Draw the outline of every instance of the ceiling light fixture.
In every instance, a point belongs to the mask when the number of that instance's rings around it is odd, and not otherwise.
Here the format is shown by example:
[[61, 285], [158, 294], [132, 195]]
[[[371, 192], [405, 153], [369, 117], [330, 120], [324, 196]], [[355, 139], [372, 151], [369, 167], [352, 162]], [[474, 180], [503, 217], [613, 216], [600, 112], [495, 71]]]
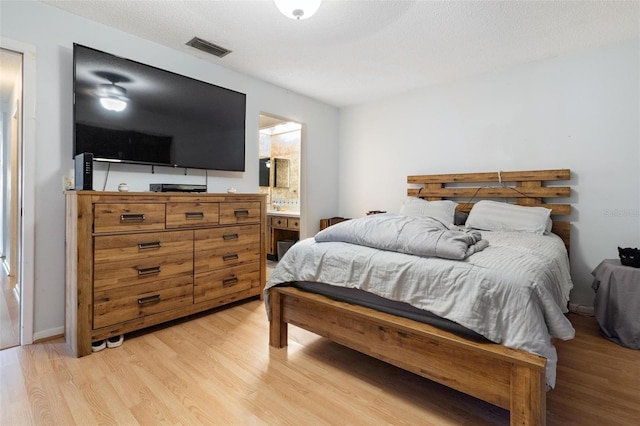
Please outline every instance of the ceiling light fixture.
[[128, 100], [126, 97], [126, 89], [113, 83], [109, 84], [101, 84], [99, 87], [99, 91], [100, 103], [105, 109], [118, 112], [122, 111], [126, 108]]
[[319, 8], [322, 0], [274, 0], [277, 7], [284, 15], [292, 19], [300, 20], [309, 18], [315, 14]]

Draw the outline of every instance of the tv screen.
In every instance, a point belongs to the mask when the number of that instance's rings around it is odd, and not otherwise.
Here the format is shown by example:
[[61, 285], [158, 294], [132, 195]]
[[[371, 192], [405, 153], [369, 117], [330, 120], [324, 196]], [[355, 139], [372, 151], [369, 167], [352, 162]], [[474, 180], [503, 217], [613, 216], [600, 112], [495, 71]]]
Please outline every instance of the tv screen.
[[241, 93], [80, 45], [74, 43], [74, 133], [73, 156], [82, 153], [93, 153], [94, 160], [228, 171], [245, 171], [245, 133], [246, 95]]

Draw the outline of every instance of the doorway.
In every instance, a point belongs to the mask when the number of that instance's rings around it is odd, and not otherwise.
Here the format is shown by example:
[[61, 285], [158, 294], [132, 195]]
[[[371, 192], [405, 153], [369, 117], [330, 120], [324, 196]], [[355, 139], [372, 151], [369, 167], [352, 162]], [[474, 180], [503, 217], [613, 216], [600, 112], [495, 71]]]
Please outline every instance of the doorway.
[[260, 193], [267, 194], [267, 203], [271, 210], [300, 212], [300, 184], [301, 124], [270, 116], [261, 113], [260, 118], [259, 160], [260, 174], [259, 181]]
[[267, 195], [267, 231], [268, 235], [267, 254], [268, 261], [276, 261], [296, 241], [300, 239], [301, 217], [301, 166], [302, 124], [267, 114], [260, 114], [259, 121], [259, 193]]
[[21, 315], [21, 264], [21, 217], [20, 212], [22, 188], [21, 175], [22, 158], [23, 54], [9, 49], [0, 48], [0, 171], [0, 210], [1, 214], [0, 239], [0, 257], [2, 264], [0, 271], [0, 349], [20, 345]]

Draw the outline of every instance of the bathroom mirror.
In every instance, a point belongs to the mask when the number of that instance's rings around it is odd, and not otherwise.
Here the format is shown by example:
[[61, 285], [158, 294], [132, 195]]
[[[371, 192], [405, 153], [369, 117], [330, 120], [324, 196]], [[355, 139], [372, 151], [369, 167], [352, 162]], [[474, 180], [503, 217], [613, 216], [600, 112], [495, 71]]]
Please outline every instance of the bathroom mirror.
[[290, 163], [289, 159], [279, 158], [274, 158], [272, 162], [270, 158], [259, 158], [259, 186], [264, 187], [269, 187], [271, 183], [271, 167], [273, 163], [273, 175], [274, 187], [283, 188], [289, 188], [290, 184]]
[[274, 161], [275, 162], [274, 175], [275, 187], [282, 188], [289, 188], [290, 184], [290, 164], [288, 159], [280, 158], [275, 158]]

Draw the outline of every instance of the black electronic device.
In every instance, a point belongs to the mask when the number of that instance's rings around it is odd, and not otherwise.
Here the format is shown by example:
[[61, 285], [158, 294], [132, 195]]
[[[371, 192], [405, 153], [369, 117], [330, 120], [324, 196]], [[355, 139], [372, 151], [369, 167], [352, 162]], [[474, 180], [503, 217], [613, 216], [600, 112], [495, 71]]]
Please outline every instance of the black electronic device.
[[75, 166], [75, 176], [74, 178], [75, 182], [74, 186], [75, 190], [93, 190], [93, 153], [81, 153], [74, 156]]
[[92, 151], [95, 161], [117, 162], [186, 168], [232, 171], [245, 171], [245, 140], [246, 94], [201, 81], [74, 43], [73, 48], [74, 93], [73, 122], [73, 155]]
[[155, 192], [206, 192], [207, 190], [206, 185], [198, 184], [178, 184], [158, 183], [150, 184], [150, 191]]

